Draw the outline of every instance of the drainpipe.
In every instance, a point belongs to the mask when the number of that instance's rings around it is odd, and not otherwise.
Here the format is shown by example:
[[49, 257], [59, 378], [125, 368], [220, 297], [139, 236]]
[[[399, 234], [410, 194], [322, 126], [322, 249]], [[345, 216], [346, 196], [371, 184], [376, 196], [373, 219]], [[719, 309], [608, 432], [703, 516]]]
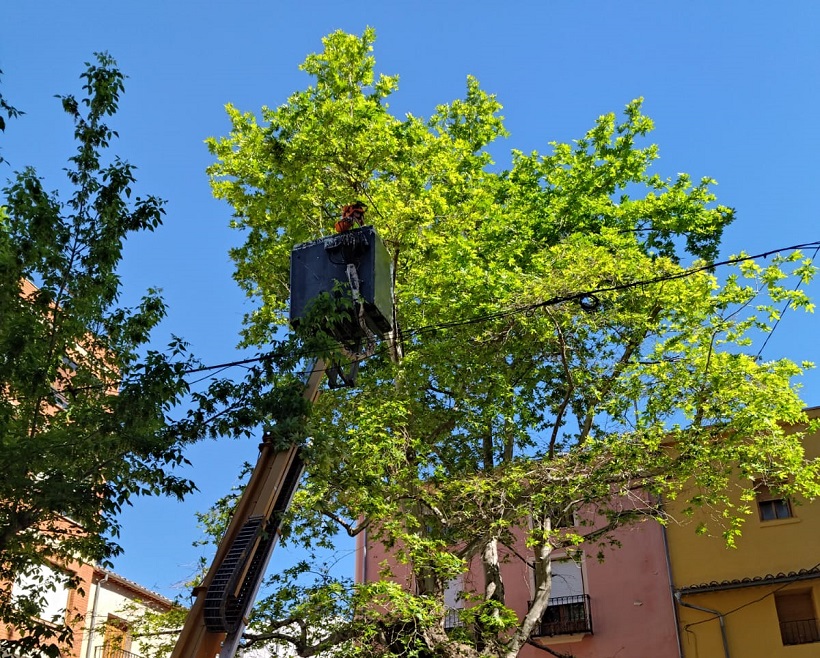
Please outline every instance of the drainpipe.
[[86, 658], [92, 658], [92, 644], [96, 622], [98, 602], [100, 589], [103, 583], [108, 582], [110, 574], [106, 573], [105, 577], [98, 581], [95, 591], [89, 628], [88, 631], [86, 653]]
[[[671, 563], [671, 559], [666, 526], [663, 524], [659, 523], [661, 530], [662, 538], [664, 549], [668, 580], [668, 584], [671, 592], [674, 596], [674, 581]], [[672, 599], [671, 601], [675, 624], [675, 633], [679, 654], [679, 658], [683, 658], [683, 648], [682, 639], [680, 635], [680, 621], [677, 607]], [[662, 509], [662, 502], [659, 496], [658, 504], [660, 509]]]
[[725, 658], [730, 658], [730, 654], [728, 644], [723, 613], [716, 610], [687, 603], [682, 600], [682, 596], [680, 592], [675, 592], [675, 597], [679, 604], [686, 607], [715, 615], [719, 622]]
[[362, 555], [363, 564], [362, 565], [362, 583], [364, 584], [368, 582], [368, 572], [367, 568], [368, 564], [368, 541], [367, 532], [368, 528], [366, 526], [363, 531], [363, 540], [362, 544], [363, 548]]

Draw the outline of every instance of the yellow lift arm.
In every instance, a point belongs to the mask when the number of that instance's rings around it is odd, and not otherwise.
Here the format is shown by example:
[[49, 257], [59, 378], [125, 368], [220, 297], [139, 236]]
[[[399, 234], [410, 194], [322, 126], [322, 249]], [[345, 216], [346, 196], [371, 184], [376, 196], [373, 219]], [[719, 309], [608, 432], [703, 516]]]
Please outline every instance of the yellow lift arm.
[[[304, 469], [300, 448], [294, 445], [285, 451], [275, 451], [271, 443], [264, 441], [260, 446], [260, 454], [248, 484], [239, 501], [227, 530], [219, 544], [215, 557], [204, 580], [194, 591], [195, 599], [171, 658], [232, 658], [235, 654], [251, 608], [278, 536], [281, 516], [288, 508]], [[304, 397], [312, 403], [318, 398], [324, 369], [324, 362], [316, 361], [305, 385]]]

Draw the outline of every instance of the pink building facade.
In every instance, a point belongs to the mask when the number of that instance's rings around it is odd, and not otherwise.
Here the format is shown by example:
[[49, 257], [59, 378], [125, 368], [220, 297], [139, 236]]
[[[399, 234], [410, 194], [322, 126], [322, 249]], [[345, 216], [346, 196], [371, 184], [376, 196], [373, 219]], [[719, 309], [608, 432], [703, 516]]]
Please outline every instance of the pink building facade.
[[[533, 646], [524, 646], [520, 658], [538, 658], [550, 655], [538, 646], [547, 647], [554, 653], [579, 658], [672, 658], [681, 656], [676, 615], [663, 527], [650, 519], [618, 530], [614, 534], [621, 546], [603, 548], [604, 560], [599, 562], [596, 546], [570, 558], [562, 553], [553, 554], [551, 602], [540, 628], [532, 637]], [[529, 568], [520, 558], [508, 555], [502, 566], [507, 605], [523, 616], [532, 597], [533, 578]], [[378, 580], [380, 565], [390, 557], [380, 545], [368, 545], [367, 538], [359, 535], [355, 578], [360, 582]], [[473, 565], [460, 582], [451, 583], [445, 603], [455, 609], [463, 605], [458, 596], [459, 590], [480, 591], [482, 579], [479, 565]], [[393, 577], [405, 587], [414, 587], [410, 573], [393, 567]]]

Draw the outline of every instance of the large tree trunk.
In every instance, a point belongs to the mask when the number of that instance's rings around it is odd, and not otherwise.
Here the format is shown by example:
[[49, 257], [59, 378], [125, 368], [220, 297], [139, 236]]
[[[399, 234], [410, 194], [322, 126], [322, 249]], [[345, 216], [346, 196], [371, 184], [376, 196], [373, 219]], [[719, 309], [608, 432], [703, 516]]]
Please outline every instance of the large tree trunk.
[[481, 557], [485, 580], [485, 599], [499, 602], [503, 604], [505, 599], [504, 586], [501, 574], [498, 552], [498, 538], [492, 538], [483, 545]]
[[[484, 543], [482, 548], [481, 557], [485, 580], [485, 601], [493, 601], [503, 605], [505, 601], [505, 594], [498, 554], [498, 539], [494, 537]], [[496, 653], [498, 646], [496, 635], [497, 631], [489, 630], [485, 637], [483, 628], [479, 624], [478, 628], [479, 634], [476, 640], [476, 646], [482, 654], [492, 655]], [[494, 607], [489, 609], [492, 617], [496, 620], [500, 615], [500, 610]]]
[[[513, 634], [506, 646], [507, 651], [502, 658], [516, 658], [520, 650], [528, 641], [546, 611], [549, 601], [551, 586], [551, 560], [552, 546], [547, 543], [538, 543], [533, 547], [534, 561], [533, 566], [534, 586], [530, 608], [518, 628]], [[542, 530], [549, 530], [551, 523], [550, 518], [542, 519]]]

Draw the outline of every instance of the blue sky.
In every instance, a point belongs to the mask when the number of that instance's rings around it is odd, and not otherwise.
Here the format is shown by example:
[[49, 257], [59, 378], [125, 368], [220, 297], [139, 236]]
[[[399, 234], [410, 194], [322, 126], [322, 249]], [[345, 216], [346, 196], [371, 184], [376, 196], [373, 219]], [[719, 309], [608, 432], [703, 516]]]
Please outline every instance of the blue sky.
[[[242, 239], [228, 228], [230, 208], [212, 198], [204, 171], [211, 160], [202, 141], [230, 130], [223, 107], [228, 101], [246, 112], [280, 104], [309, 81], [297, 68], [307, 54], [321, 49], [321, 37], [337, 29], [360, 34], [368, 24], [377, 30], [376, 59], [379, 72], [400, 75], [400, 86], [390, 105], [397, 114], [428, 115], [436, 105], [462, 96], [468, 74], [500, 100], [511, 136], [495, 150], [499, 166], [507, 165], [510, 149], [549, 151], [548, 142], [579, 139], [601, 113], [618, 112], [632, 99], [641, 96], [657, 128], [650, 138], [661, 147], [656, 170], [664, 177], [680, 172], [716, 178], [719, 202], [737, 209], [737, 220], [726, 233], [722, 257], [743, 250], [754, 253], [820, 239], [817, 211], [820, 85], [820, 4], [811, 0], [673, 3], [580, 1], [436, 2], [315, 0], [309, 3], [245, 0], [42, 1], [3, 3], [0, 43], [3, 95], [27, 115], [10, 122], [0, 141], [8, 165], [0, 165], [0, 182], [28, 164], [37, 167], [50, 190], [63, 186], [62, 169], [72, 152], [71, 127], [53, 94], [79, 93], [79, 75], [95, 51], [109, 51], [129, 78], [114, 126], [121, 134], [114, 151], [137, 166], [138, 191], [168, 200], [165, 227], [129, 243], [123, 270], [127, 301], [134, 301], [149, 285], [162, 288], [171, 313], [156, 338], [161, 345], [171, 333], [184, 337], [207, 364], [233, 361], [242, 315], [250, 308], [233, 282], [227, 249]], [[141, 500], [124, 515], [121, 542], [126, 551], [114, 564], [120, 574], [170, 596], [192, 571], [198, 552], [190, 543], [199, 536], [194, 516], [234, 484], [242, 461], [256, 459], [256, 441], [205, 441], [189, 454], [201, 492], [182, 504], [164, 500]], [[818, 360], [815, 317], [788, 312], [767, 346], [763, 357]], [[820, 373], [804, 377], [804, 401], [820, 405]], [[294, 558], [281, 550], [272, 562]]]

